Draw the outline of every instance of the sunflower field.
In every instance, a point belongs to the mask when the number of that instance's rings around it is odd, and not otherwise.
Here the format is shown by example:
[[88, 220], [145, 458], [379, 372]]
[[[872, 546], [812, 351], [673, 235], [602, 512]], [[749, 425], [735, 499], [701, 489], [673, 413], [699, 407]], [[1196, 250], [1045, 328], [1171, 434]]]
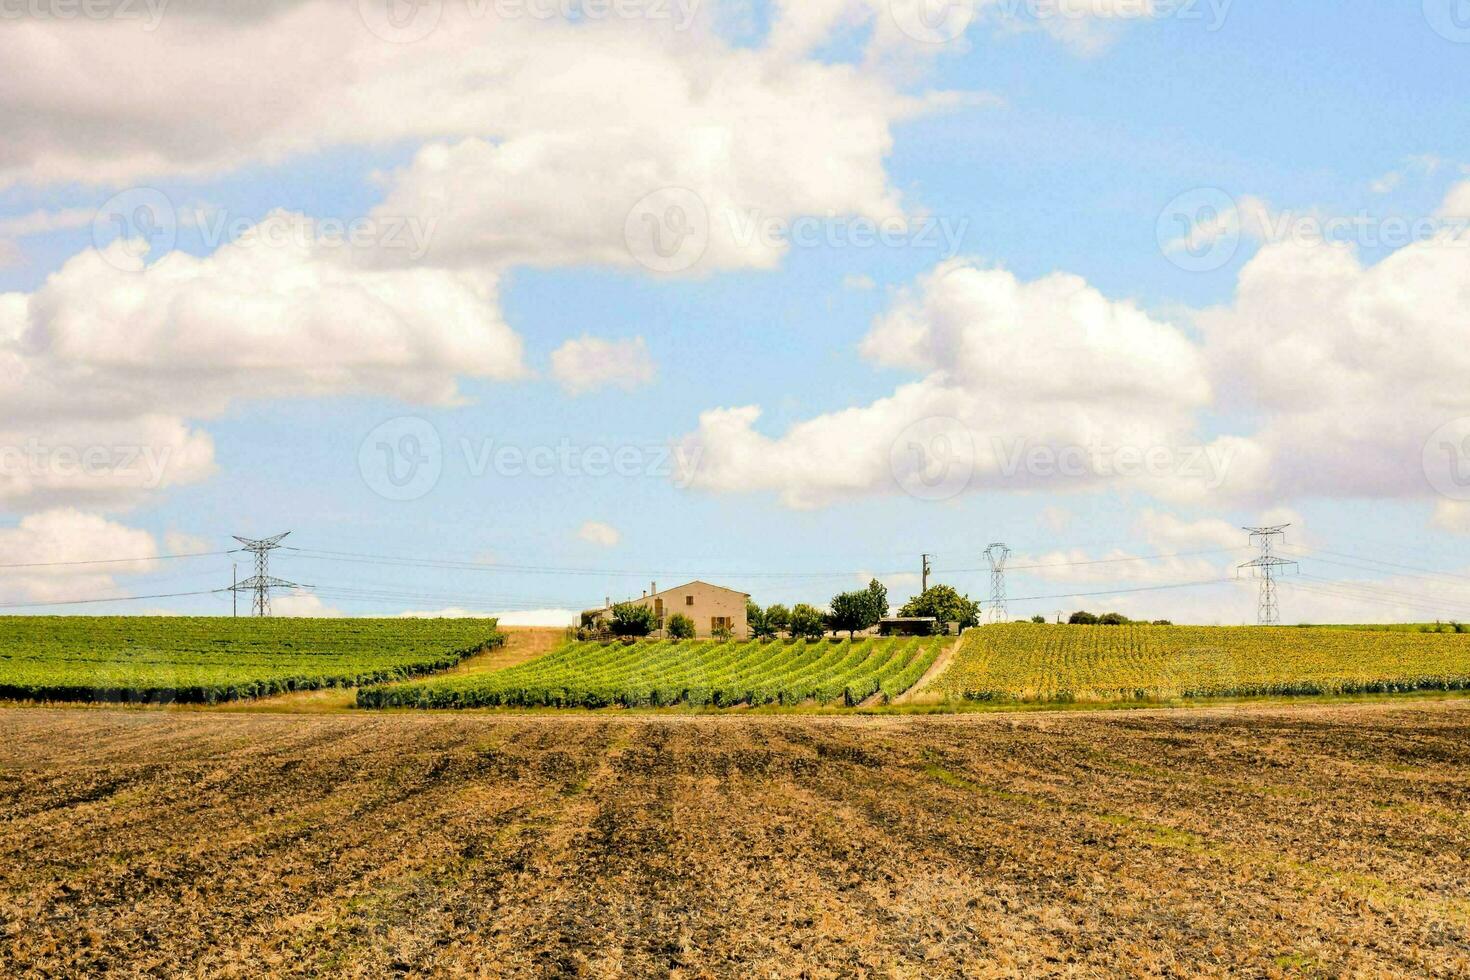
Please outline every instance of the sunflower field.
[[1371, 629], [1153, 626], [1148, 625], [1090, 626], [1014, 623], [969, 630], [951, 666], [928, 688], [952, 700], [1043, 702], [1150, 700], [1273, 695], [1307, 695], [1470, 690], [1470, 634], [1397, 632]]

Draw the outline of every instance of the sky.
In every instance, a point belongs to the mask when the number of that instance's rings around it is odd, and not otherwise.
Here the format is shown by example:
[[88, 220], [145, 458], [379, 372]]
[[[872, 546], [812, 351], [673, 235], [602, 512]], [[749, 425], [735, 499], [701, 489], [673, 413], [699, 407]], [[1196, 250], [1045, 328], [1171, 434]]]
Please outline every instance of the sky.
[[879, 577], [896, 605], [919, 589], [923, 553], [937, 582], [989, 599], [988, 545], [1009, 547], [1006, 615], [1051, 617], [1080, 608], [1206, 624], [1255, 622], [1259, 589], [1247, 527], [1285, 525], [1280, 613], [1284, 623], [1470, 619], [1470, 124], [1470, 9], [1460, 0], [1373, 5], [1237, 0], [257, 0], [0, 0], [0, 612], [231, 614], [230, 580], [254, 573], [235, 540], [291, 532], [271, 558], [276, 615], [501, 614], [507, 622], [568, 623], [575, 611], [697, 578], [749, 592], [757, 603], [815, 603]]

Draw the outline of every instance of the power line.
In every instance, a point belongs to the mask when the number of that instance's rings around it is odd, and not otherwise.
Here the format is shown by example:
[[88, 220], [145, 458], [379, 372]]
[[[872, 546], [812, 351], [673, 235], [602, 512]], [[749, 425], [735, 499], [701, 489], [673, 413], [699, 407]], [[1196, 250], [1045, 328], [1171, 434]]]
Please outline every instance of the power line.
[[1400, 605], [1417, 607], [1434, 611], [1454, 608], [1470, 609], [1470, 601], [1450, 599], [1394, 590], [1368, 582], [1326, 579], [1305, 573], [1302, 577], [1310, 581], [1339, 590], [1344, 597], [1382, 599], [1378, 601], [1393, 602]]
[[[1310, 556], [1319, 561], [1344, 567], [1353, 567], [1369, 571], [1379, 571], [1378, 566], [1422, 574], [1409, 574], [1402, 577], [1430, 580], [1449, 578], [1470, 582], [1470, 575], [1437, 571], [1348, 554], [1320, 549], [1313, 550], [1287, 546], [1289, 551]], [[1352, 562], [1335, 561], [1321, 556], [1331, 555], [1369, 564], [1356, 564]]]
[[1084, 592], [1017, 597], [1013, 601], [1022, 602], [1064, 598], [1108, 597], [1127, 594], [1190, 588], [1229, 583], [1238, 581], [1232, 577], [1191, 582], [1093, 592]]
[[33, 602], [12, 602], [0, 603], [0, 608], [26, 608], [105, 603], [112, 602], [135, 601], [199, 596], [217, 594], [229, 591], [227, 588], [167, 594], [120, 596], [100, 598], [87, 598]]
[[[638, 569], [532, 565], [322, 550], [282, 546], [282, 550], [307, 559], [357, 563], [527, 574], [626, 576], [646, 577], [691, 574], [732, 578], [750, 578], [800, 580], [839, 579], [865, 574], [884, 576], [909, 573], [907, 568], [875, 571], [857, 568], [840, 571], [787, 572], [714, 570], [702, 569], [691, 570], [642, 568]], [[1059, 562], [1007, 567], [1012, 571], [1112, 564], [1235, 552], [1243, 549], [1238, 547], [1151, 555]], [[990, 567], [937, 569], [930, 567], [931, 575], [990, 572]]]
[[[1443, 616], [1446, 611], [1456, 608], [1454, 605], [1428, 604], [1401, 598], [1383, 597], [1369, 593], [1321, 587], [1293, 582], [1291, 588], [1331, 598], [1359, 603], [1367, 603], [1414, 611], [1427, 615]], [[1462, 611], [1470, 608], [1461, 606]]]
[[0, 568], [11, 569], [109, 564], [140, 563], [154, 561], [219, 556], [236, 553], [243, 549], [229, 549], [231, 550], [153, 556], [142, 558], [122, 558], [21, 563], [8, 563], [0, 564]]
[[[1009, 571], [1020, 571], [1124, 563], [1230, 553], [1246, 550], [1246, 546], [1238, 546], [1231, 548], [1224, 548], [1148, 555], [1042, 563], [1023, 565], [1007, 565]], [[990, 568], [965, 568], [939, 569], [938, 574], [988, 572]]]

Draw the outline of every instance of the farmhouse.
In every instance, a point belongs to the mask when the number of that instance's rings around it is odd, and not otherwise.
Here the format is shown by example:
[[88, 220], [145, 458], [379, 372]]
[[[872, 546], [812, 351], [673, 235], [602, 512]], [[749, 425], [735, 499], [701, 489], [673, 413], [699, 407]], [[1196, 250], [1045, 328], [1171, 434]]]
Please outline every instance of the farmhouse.
[[[737, 637], [744, 638], [748, 632], [746, 606], [750, 594], [700, 581], [694, 581], [675, 588], [659, 591], [655, 582], [640, 598], [627, 600], [632, 604], [652, 607], [660, 630], [666, 628], [668, 620], [675, 614], [682, 614], [693, 621], [697, 637], [708, 637], [721, 628], [727, 629]], [[583, 620], [591, 624], [605, 625], [611, 620], [612, 604], [610, 598], [604, 608], [584, 611]]]

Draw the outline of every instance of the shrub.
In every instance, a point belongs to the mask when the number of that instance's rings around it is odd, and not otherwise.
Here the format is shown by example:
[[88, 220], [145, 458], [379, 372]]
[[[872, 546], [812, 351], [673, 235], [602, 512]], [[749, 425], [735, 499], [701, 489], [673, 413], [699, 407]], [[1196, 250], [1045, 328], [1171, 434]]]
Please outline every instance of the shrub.
[[1045, 624], [1047, 621], [1045, 617], [1039, 614], [1034, 616], [1030, 619], [1033, 624]]

